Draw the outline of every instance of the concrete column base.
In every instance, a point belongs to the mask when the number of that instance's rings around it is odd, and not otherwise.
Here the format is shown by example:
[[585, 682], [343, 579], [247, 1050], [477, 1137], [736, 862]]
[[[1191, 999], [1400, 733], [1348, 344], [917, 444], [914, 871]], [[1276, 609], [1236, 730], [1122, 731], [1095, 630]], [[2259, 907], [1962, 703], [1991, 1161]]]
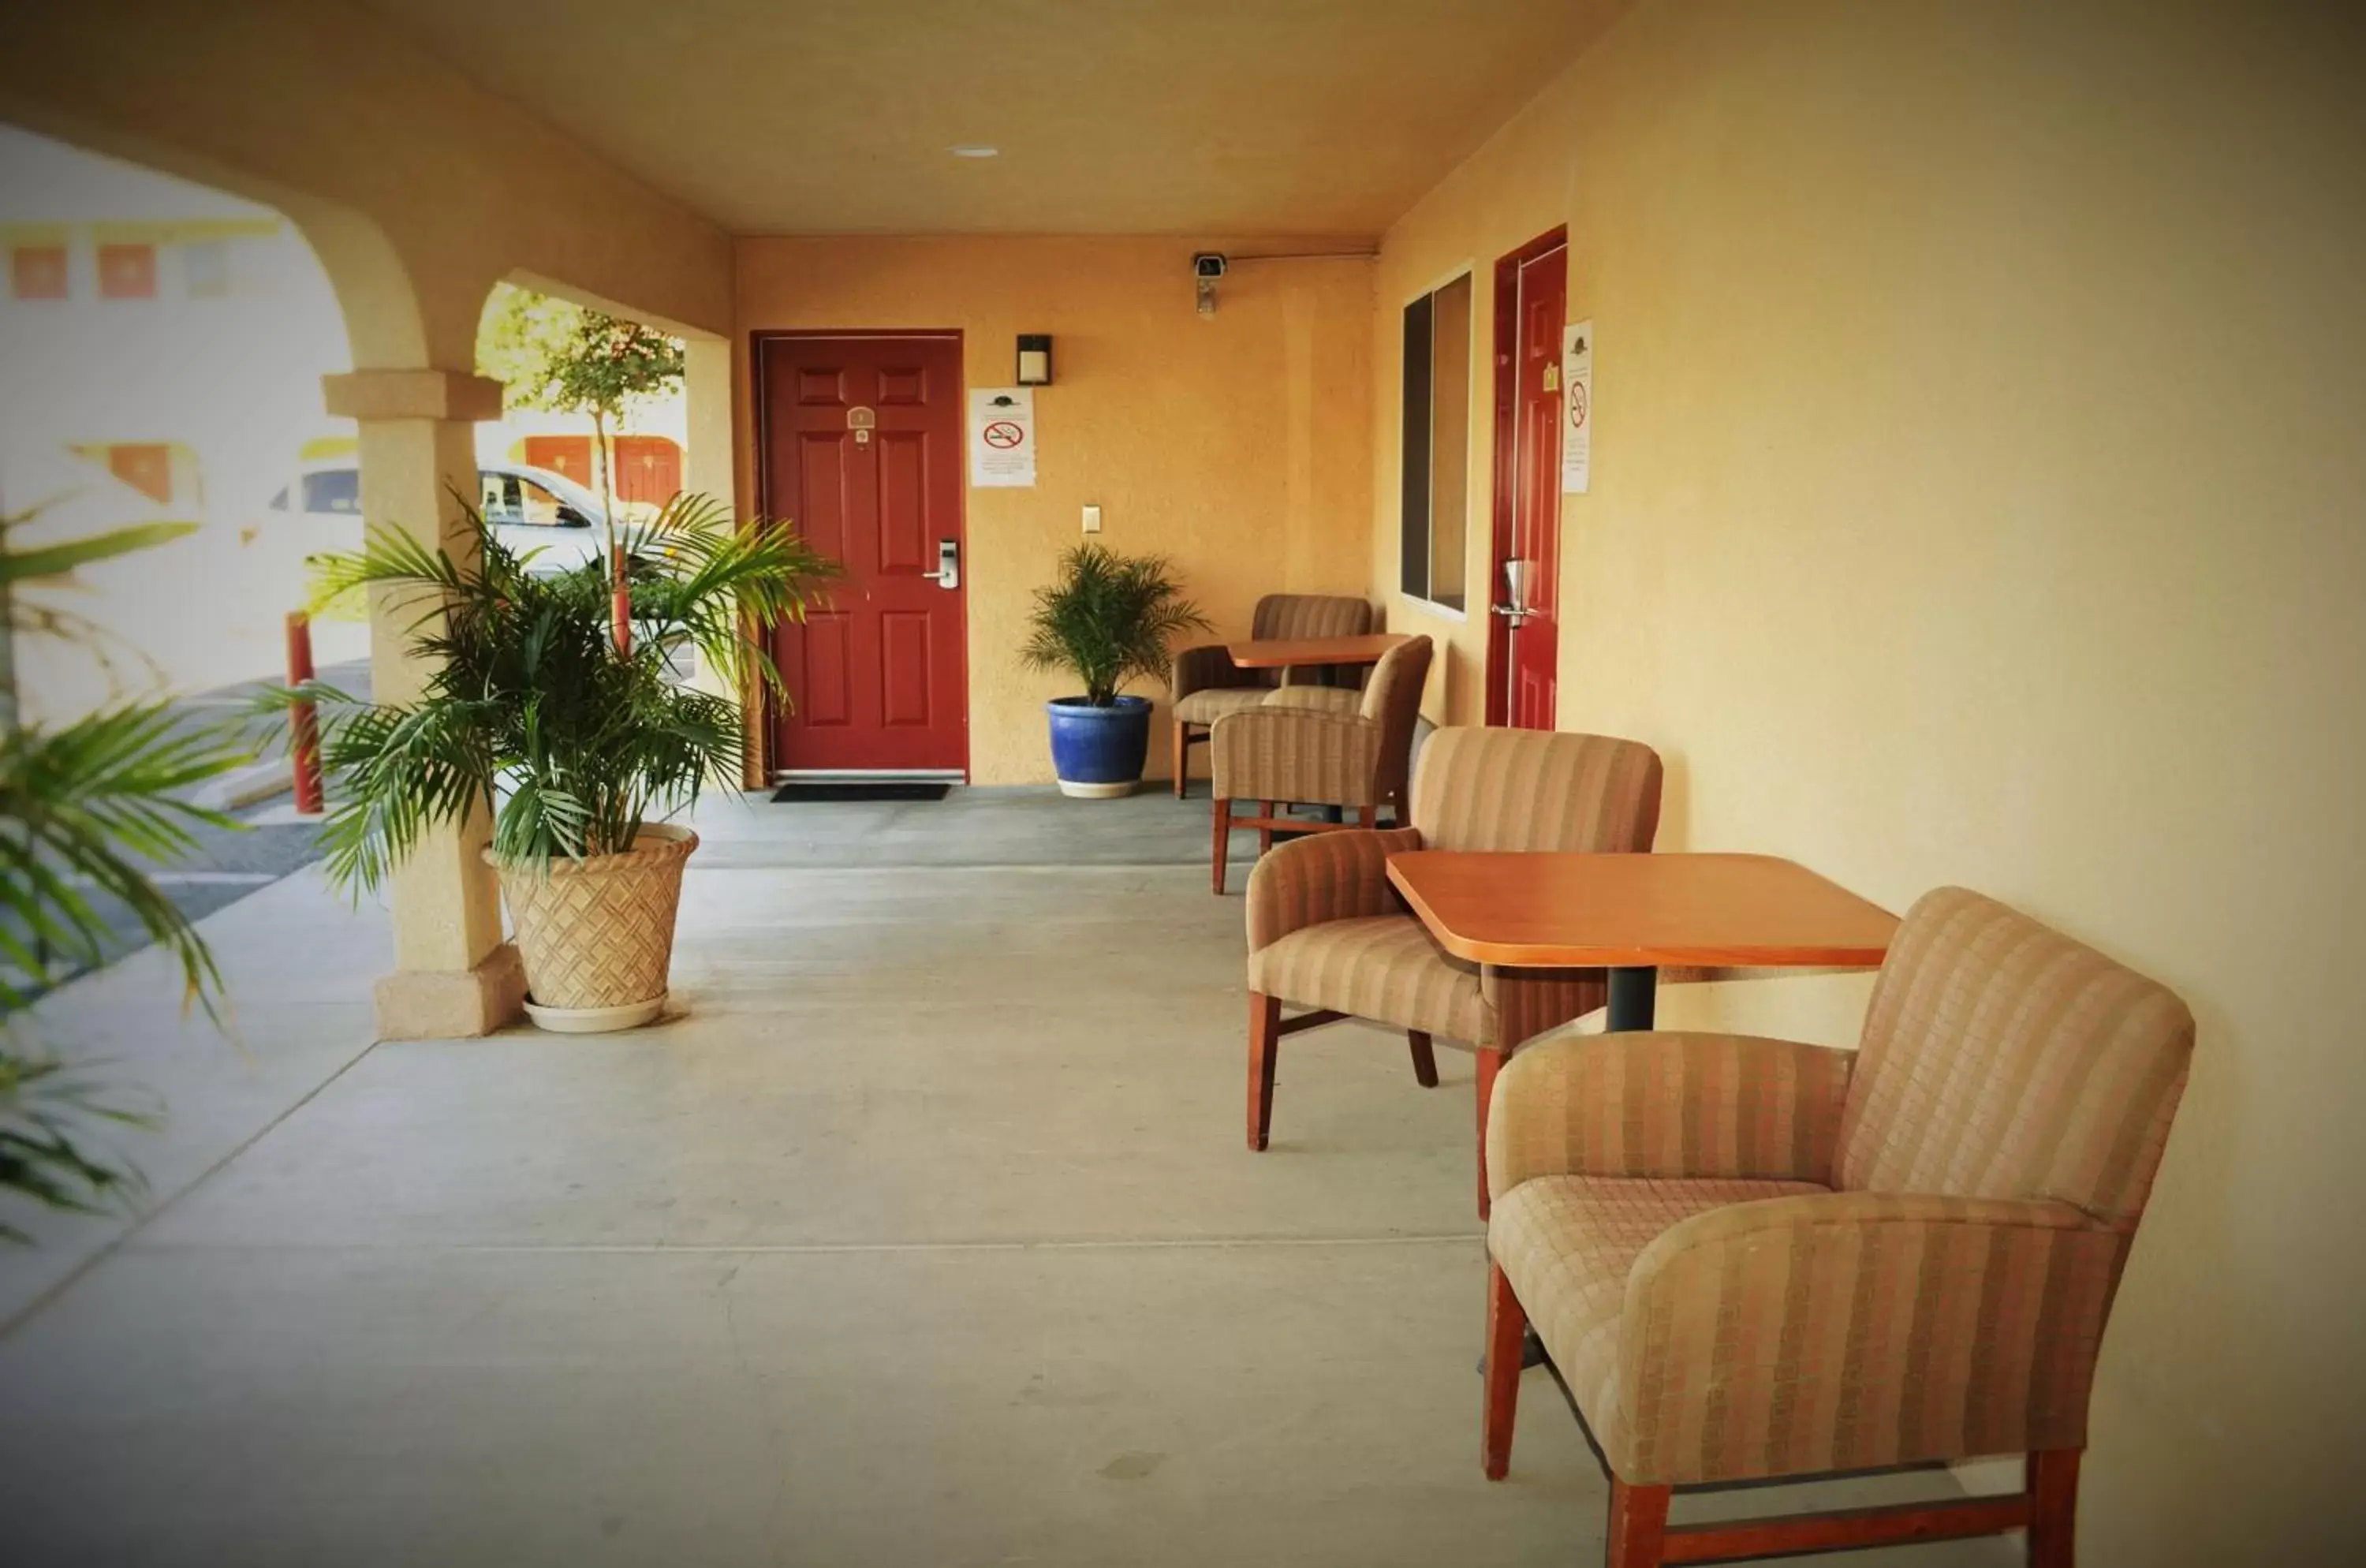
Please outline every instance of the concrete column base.
[[521, 957], [513, 943], [502, 943], [469, 971], [407, 970], [382, 976], [375, 985], [376, 1035], [378, 1040], [466, 1038], [486, 1035], [523, 1017], [527, 987]]

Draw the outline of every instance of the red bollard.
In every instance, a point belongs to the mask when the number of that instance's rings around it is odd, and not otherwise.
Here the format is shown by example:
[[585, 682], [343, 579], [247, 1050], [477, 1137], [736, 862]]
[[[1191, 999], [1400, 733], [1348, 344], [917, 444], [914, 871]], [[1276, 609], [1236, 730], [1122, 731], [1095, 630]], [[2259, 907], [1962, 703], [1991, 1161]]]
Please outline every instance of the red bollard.
[[[324, 809], [324, 795], [315, 704], [299, 700], [289, 706], [290, 744], [296, 811], [300, 815], [321, 815]], [[288, 680], [290, 686], [300, 686], [313, 679], [315, 673], [308, 615], [301, 611], [288, 614], [286, 624]]]

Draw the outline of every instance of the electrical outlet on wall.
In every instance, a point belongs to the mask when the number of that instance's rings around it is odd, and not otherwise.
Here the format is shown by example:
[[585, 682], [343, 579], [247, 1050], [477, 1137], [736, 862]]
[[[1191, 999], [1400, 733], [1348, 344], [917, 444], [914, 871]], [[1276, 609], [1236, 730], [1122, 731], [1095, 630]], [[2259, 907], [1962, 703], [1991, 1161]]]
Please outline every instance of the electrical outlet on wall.
[[1101, 507], [1098, 504], [1085, 504], [1082, 509], [1082, 531], [1087, 534], [1098, 534], [1102, 528]]

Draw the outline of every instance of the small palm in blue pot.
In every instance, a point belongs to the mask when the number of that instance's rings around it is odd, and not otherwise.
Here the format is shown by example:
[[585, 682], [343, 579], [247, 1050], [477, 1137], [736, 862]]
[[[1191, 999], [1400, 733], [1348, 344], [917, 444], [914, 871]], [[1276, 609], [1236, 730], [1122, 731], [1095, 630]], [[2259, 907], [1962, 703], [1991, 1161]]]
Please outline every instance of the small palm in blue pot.
[[1120, 688], [1135, 678], [1166, 678], [1170, 669], [1169, 643], [1180, 632], [1207, 628], [1209, 623], [1175, 581], [1170, 564], [1162, 557], [1126, 557], [1091, 542], [1073, 547], [1061, 560], [1058, 579], [1037, 592], [1031, 635], [1020, 652], [1031, 667], [1071, 671], [1086, 687], [1082, 695], [1057, 697], [1047, 704], [1054, 769], [1064, 793], [1087, 798], [1128, 795], [1141, 779], [1148, 746], [1152, 704], [1148, 698], [1120, 695]]

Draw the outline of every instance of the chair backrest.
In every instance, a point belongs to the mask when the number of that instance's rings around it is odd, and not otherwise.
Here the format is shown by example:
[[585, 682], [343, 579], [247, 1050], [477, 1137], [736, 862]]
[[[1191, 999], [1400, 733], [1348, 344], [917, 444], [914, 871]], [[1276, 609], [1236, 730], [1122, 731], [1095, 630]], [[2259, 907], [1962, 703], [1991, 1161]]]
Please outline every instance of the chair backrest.
[[1961, 888], [1940, 888], [1919, 899], [1898, 928], [1870, 1000], [1840, 1136], [1834, 1184], [1844, 1190], [2066, 1201], [2112, 1224], [2131, 1227], [2141, 1213], [2185, 1079], [2195, 1030], [2189, 1010], [2167, 988], [2002, 904]]
[[1371, 609], [1366, 601], [1358, 597], [1294, 594], [1268, 594], [1259, 600], [1253, 614], [1252, 637], [1259, 640], [1281, 640], [1364, 635], [1370, 629]]
[[1662, 764], [1655, 751], [1639, 742], [1583, 734], [1489, 728], [1448, 728], [1436, 730], [1425, 743], [1413, 787], [1412, 818], [1426, 848], [1459, 851], [1645, 852], [1652, 848], [1661, 807]]
[[1378, 724], [1381, 731], [1376, 798], [1403, 800], [1414, 730], [1433, 655], [1433, 640], [1423, 635], [1392, 648], [1377, 661], [1363, 690], [1359, 711], [1361, 718]]

